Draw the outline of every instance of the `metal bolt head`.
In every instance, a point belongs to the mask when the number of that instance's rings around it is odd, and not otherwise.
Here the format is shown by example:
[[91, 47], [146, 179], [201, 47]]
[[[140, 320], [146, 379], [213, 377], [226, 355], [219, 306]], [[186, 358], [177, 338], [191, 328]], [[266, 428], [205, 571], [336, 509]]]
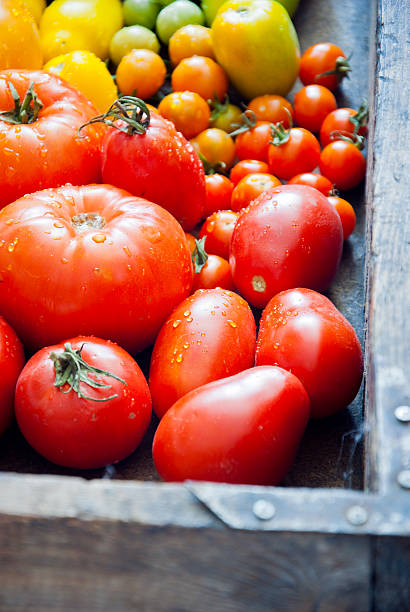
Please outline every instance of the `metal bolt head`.
[[261, 520], [268, 520], [274, 517], [276, 511], [274, 505], [269, 501], [262, 499], [258, 499], [253, 505], [253, 512], [256, 517]]
[[404, 470], [400, 471], [397, 477], [398, 484], [403, 488], [408, 489], [410, 489], [410, 470]]
[[366, 523], [368, 519], [368, 513], [367, 509], [362, 506], [357, 505], [353, 505], [347, 509], [346, 514], [347, 519], [352, 525], [356, 526], [360, 526]]
[[397, 420], [403, 423], [409, 423], [410, 421], [410, 406], [406, 405], [400, 405], [395, 409], [394, 414]]

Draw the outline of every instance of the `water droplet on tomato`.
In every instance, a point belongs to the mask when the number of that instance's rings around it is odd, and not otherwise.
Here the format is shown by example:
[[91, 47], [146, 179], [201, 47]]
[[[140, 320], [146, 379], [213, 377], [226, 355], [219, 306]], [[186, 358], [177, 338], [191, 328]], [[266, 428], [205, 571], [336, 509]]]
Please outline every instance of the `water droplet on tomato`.
[[188, 310], [187, 310], [183, 313], [184, 317], [190, 317], [188, 316], [192, 313]]
[[53, 226], [56, 228], [64, 228], [64, 224], [61, 222], [57, 221], [53, 223]]
[[131, 252], [128, 246], [124, 246], [123, 249], [127, 256], [130, 257], [131, 257]]
[[106, 235], [102, 234], [95, 234], [92, 236], [92, 240], [96, 243], [104, 243], [106, 239]]
[[181, 363], [183, 359], [183, 355], [181, 354], [179, 354], [176, 358], [176, 362], [179, 363]]
[[173, 323], [173, 327], [175, 328], [179, 326], [181, 324], [181, 320], [175, 320]]
[[237, 325], [234, 321], [230, 320], [227, 321], [230, 326], [234, 328], [238, 327], [237, 326]]

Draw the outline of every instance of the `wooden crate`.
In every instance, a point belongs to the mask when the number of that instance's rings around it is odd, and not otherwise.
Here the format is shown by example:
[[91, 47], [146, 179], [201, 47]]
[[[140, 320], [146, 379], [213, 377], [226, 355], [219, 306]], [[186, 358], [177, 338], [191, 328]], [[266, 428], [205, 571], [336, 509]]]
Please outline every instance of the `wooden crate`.
[[341, 269], [329, 295], [356, 328], [366, 347], [366, 388], [346, 412], [309, 427], [294, 467], [281, 487], [252, 487], [203, 483], [161, 484], [150, 460], [150, 437], [131, 458], [112, 468], [83, 473], [56, 468], [32, 452], [15, 429], [2, 438], [0, 458], [0, 610], [74, 610], [206, 612], [279, 611], [402, 611], [410, 609], [409, 571], [410, 565], [410, 414], [408, 322], [410, 297], [409, 262], [409, 168], [406, 161], [409, 144], [409, 8], [407, 0], [302, 0], [296, 19], [303, 49], [315, 42], [330, 40], [352, 54], [353, 73], [338, 95], [340, 105], [358, 107], [362, 97], [369, 97], [371, 112], [366, 193], [357, 189], [351, 197], [358, 215], [358, 228], [345, 247]]

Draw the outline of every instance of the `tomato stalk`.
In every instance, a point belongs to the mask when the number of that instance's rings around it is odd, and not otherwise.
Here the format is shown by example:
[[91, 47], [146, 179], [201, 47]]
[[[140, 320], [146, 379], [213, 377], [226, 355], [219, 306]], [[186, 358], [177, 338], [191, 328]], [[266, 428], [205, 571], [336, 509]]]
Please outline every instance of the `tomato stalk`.
[[199, 240], [195, 240], [196, 246], [192, 253], [191, 258], [194, 265], [195, 273], [199, 273], [208, 260], [208, 255], [205, 249], [204, 243], [205, 245], [206, 235]]
[[34, 91], [33, 88], [34, 83], [32, 81], [29, 86], [22, 103], [18, 93], [13, 84], [9, 81], [8, 86], [14, 102], [14, 109], [9, 111], [4, 111], [0, 112], [0, 120], [13, 124], [29, 124], [34, 122], [38, 119], [38, 115], [43, 105], [43, 104]]
[[[108, 376], [117, 380], [126, 385], [126, 381], [114, 374], [91, 365], [84, 361], [80, 355], [84, 345], [79, 350], [73, 350], [69, 342], [64, 344], [64, 351], [60, 353], [51, 352], [49, 357], [54, 363], [56, 375], [54, 385], [59, 388], [64, 394], [74, 390], [80, 398], [101, 402], [111, 400], [118, 396], [118, 393], [104, 398], [97, 398], [86, 395], [80, 390], [80, 381], [91, 387], [97, 389], [108, 389], [112, 386], [102, 382], [99, 378], [100, 375]], [[89, 373], [96, 374], [96, 380], [89, 377]], [[63, 388], [66, 384], [70, 387], [64, 391]]]
[[354, 126], [354, 134], [357, 135], [361, 127], [367, 126], [369, 115], [369, 110], [368, 105], [366, 101], [362, 101], [362, 102], [356, 114], [350, 117], [349, 116], [349, 120]]
[[272, 139], [269, 143], [275, 146], [280, 146], [286, 143], [289, 139], [290, 131], [293, 126], [293, 121], [292, 116], [288, 109], [285, 106], [284, 109], [288, 116], [289, 123], [289, 127], [285, 129], [283, 122], [280, 122], [274, 125], [272, 123], [271, 128]]
[[338, 85], [345, 77], [349, 77], [348, 73], [352, 70], [350, 66], [349, 60], [351, 56], [347, 58], [343, 56], [339, 56], [336, 60], [334, 69], [318, 74], [317, 78], [328, 76], [336, 76], [337, 81]]
[[331, 132], [329, 136], [330, 136], [331, 141], [340, 140], [353, 144], [358, 150], [362, 150], [364, 148], [364, 144], [365, 138], [356, 133], [352, 133], [340, 131], [336, 130]]
[[88, 125], [101, 122], [107, 125], [115, 128], [129, 135], [140, 134], [144, 134], [148, 128], [150, 123], [150, 113], [148, 108], [144, 101], [134, 96], [122, 96], [115, 101], [106, 112], [93, 118], [79, 128], [79, 132]]
[[246, 109], [241, 116], [241, 123], [235, 125], [239, 126], [234, 131], [229, 133], [231, 137], [237, 136], [239, 134], [250, 130], [256, 126], [257, 120], [255, 113], [251, 109]]

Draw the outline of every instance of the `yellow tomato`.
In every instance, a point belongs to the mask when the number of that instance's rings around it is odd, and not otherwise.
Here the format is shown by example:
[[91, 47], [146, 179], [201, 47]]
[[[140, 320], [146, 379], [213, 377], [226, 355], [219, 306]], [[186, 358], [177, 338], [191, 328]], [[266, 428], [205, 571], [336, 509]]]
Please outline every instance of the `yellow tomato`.
[[94, 54], [88, 51], [75, 51], [54, 58], [44, 65], [44, 69], [57, 75], [68, 82], [86, 96], [94, 105], [98, 111], [102, 113], [107, 110], [117, 97], [117, 89], [105, 63]]
[[59, 54], [77, 50], [90, 50], [102, 59], [107, 59], [109, 52], [109, 45], [113, 36], [122, 26], [122, 6], [120, 0], [54, 0], [43, 13], [40, 24], [40, 34], [44, 56], [46, 61]]
[[38, 30], [33, 17], [28, 10], [20, 0], [0, 0], [0, 70], [9, 68], [24, 69], [40, 69], [42, 65], [42, 55]]
[[37, 25], [40, 23], [41, 16], [44, 11], [46, 7], [46, 0], [22, 0], [23, 3], [29, 11], [36, 21]]
[[297, 35], [286, 9], [275, 0], [229, 0], [220, 7], [212, 26], [214, 52], [218, 62], [225, 70], [232, 83], [242, 96], [248, 99], [268, 93], [275, 93], [284, 96], [289, 92], [298, 75], [300, 54]]

